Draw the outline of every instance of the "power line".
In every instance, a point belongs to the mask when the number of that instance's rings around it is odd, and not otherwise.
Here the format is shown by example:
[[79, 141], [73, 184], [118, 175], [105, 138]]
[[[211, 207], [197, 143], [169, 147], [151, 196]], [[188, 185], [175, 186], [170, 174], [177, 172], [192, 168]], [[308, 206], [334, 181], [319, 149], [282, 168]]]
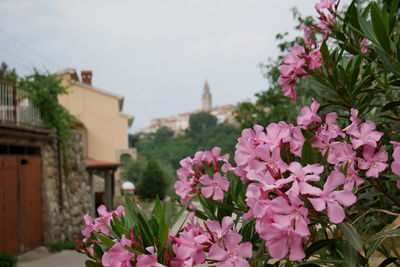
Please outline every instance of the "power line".
[[38, 52], [25, 43], [21, 41], [17, 38], [3, 29], [4, 28], [0, 27], [0, 31], [1, 31], [16, 42], [23, 47], [29, 50], [38, 56], [44, 59], [48, 62], [61, 69], [63, 68], [62, 66], [57, 63], [56, 63], [44, 55]]

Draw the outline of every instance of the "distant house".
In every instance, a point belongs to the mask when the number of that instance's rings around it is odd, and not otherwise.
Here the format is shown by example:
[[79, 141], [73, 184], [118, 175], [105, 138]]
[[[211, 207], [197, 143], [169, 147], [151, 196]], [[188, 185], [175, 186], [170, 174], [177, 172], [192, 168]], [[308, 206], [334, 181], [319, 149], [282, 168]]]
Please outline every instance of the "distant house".
[[[65, 107], [82, 125], [82, 133], [84, 137], [84, 151], [87, 162], [87, 166], [90, 173], [102, 171], [104, 180], [94, 178], [94, 187], [97, 206], [101, 203], [104, 203], [111, 208], [114, 195], [119, 195], [121, 191], [121, 183], [117, 172], [115, 176], [115, 182], [113, 177], [122, 159], [127, 157], [136, 158], [136, 150], [129, 148], [128, 139], [128, 130], [132, 125], [134, 118], [133, 116], [123, 113], [124, 97], [99, 88], [92, 85], [92, 71], [81, 71], [80, 78], [75, 69], [66, 69], [56, 74], [62, 79], [62, 83], [66, 88], [69, 94], [59, 95], [59, 103]], [[111, 194], [107, 193], [106, 187], [115, 188]]]
[[141, 134], [148, 134], [156, 132], [159, 128], [163, 127], [167, 127], [173, 131], [176, 136], [182, 135], [189, 127], [189, 120], [191, 115], [201, 112], [207, 112], [213, 115], [217, 118], [217, 122], [221, 124], [222, 123], [237, 124], [235, 119], [236, 105], [227, 105], [212, 107], [212, 96], [210, 92], [210, 88], [208, 83], [206, 80], [203, 87], [202, 102], [202, 108], [191, 112], [187, 112], [163, 118], [157, 118], [151, 119], [149, 126], [138, 131]]

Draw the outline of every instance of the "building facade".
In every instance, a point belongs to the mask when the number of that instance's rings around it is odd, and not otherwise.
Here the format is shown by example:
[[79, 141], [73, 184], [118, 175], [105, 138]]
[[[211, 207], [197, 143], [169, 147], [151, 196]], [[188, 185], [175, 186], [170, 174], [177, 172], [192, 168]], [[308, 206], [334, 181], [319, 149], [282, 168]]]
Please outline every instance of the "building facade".
[[[123, 113], [124, 97], [96, 87], [92, 85], [92, 71], [81, 71], [80, 79], [75, 69], [67, 69], [56, 73], [62, 79], [62, 83], [69, 93], [59, 96], [59, 103], [65, 107], [82, 125], [81, 130], [83, 138], [84, 148], [84, 155], [86, 159], [87, 166], [91, 173], [99, 173], [95, 171], [100, 169], [103, 174], [101, 178], [93, 174], [94, 198], [97, 206], [102, 203], [111, 208], [114, 195], [120, 195], [121, 191], [121, 183], [118, 168], [122, 157], [130, 157], [136, 160], [137, 154], [135, 149], [129, 148], [128, 139], [128, 131], [134, 120], [133, 116]], [[108, 192], [107, 186], [113, 188], [112, 192]]]
[[156, 132], [160, 127], [167, 127], [171, 129], [177, 136], [184, 134], [189, 127], [189, 119], [191, 115], [196, 113], [203, 112], [208, 112], [217, 117], [217, 121], [219, 124], [224, 123], [236, 124], [234, 115], [236, 109], [236, 105], [227, 105], [212, 107], [212, 96], [210, 90], [210, 86], [206, 80], [203, 87], [202, 102], [202, 108], [198, 110], [192, 112], [188, 112], [179, 114], [164, 118], [156, 118], [151, 120], [149, 126], [140, 130], [139, 133], [143, 134], [147, 134]]
[[59, 140], [53, 131], [44, 127], [40, 112], [26, 97], [29, 92], [15, 85], [0, 80], [0, 223], [0, 251], [16, 254], [20, 254], [40, 246], [63, 241], [67, 238], [78, 237], [84, 225], [83, 216], [91, 211], [91, 188], [84, 158], [80, 131], [71, 130], [70, 144], [62, 154]]

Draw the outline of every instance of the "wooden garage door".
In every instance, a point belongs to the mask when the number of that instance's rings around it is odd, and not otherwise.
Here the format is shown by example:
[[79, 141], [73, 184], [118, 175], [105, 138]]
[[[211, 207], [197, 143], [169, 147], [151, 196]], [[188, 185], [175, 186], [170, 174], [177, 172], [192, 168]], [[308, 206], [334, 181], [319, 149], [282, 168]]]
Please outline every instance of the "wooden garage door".
[[0, 232], [0, 252], [4, 251], [17, 254], [42, 245], [42, 214], [41, 205], [42, 201], [41, 186], [41, 161], [39, 156], [13, 156], [0, 156]]

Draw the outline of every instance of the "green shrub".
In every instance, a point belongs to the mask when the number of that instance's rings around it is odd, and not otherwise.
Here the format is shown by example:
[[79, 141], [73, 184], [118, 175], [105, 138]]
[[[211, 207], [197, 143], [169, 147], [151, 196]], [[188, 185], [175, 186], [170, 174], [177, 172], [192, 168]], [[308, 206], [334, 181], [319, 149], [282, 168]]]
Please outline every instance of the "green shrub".
[[16, 266], [17, 260], [17, 259], [14, 255], [7, 253], [0, 253], [0, 267], [11, 267]]
[[158, 194], [159, 199], [164, 199], [166, 194], [167, 184], [164, 173], [157, 162], [153, 161], [149, 161], [143, 173], [143, 177], [139, 183], [137, 187], [137, 193], [140, 199], [155, 199]]
[[66, 249], [72, 250], [77, 249], [77, 247], [74, 241], [70, 240], [71, 239], [67, 239], [63, 242], [53, 243], [47, 246], [50, 252], [59, 252]]

